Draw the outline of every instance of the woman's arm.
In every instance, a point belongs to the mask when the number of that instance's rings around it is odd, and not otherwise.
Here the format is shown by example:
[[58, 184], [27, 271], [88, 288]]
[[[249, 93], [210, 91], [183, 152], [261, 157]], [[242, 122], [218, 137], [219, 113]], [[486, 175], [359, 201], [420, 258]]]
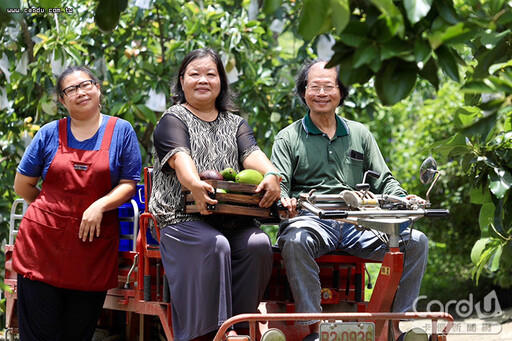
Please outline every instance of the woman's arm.
[[100, 234], [100, 226], [103, 215], [103, 213], [117, 208], [134, 196], [136, 189], [136, 181], [132, 180], [120, 180], [119, 184], [115, 187], [106, 195], [100, 198], [93, 203], [84, 211], [79, 231], [79, 238], [85, 241], [88, 239], [92, 241], [95, 234], [98, 238]]
[[190, 190], [200, 213], [204, 215], [212, 214], [213, 213], [207, 210], [207, 204], [215, 205], [219, 201], [209, 198], [208, 192], [213, 193], [215, 188], [200, 179], [194, 162], [188, 154], [184, 152], [178, 152], [170, 158], [168, 162], [169, 166], [175, 170], [178, 179], [181, 184]]
[[260, 150], [256, 150], [249, 155], [243, 162], [244, 169], [254, 169], [265, 175], [263, 181], [259, 185], [256, 190], [257, 193], [265, 189], [265, 193], [259, 204], [260, 207], [269, 207], [280, 198], [280, 183], [281, 177], [276, 169], [264, 153]]
[[14, 185], [14, 189], [17, 195], [23, 198], [27, 203], [27, 204], [31, 204], [36, 198], [39, 194], [41, 190], [37, 185], [38, 181], [39, 181], [40, 177], [32, 177], [26, 176], [18, 172], [17, 171], [15, 178]]

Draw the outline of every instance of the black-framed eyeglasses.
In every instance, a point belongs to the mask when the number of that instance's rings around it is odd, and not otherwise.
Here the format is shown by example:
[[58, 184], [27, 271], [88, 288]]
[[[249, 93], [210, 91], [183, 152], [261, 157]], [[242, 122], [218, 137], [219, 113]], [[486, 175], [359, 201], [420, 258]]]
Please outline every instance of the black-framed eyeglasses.
[[77, 85], [73, 85], [66, 88], [62, 90], [62, 93], [68, 97], [72, 97], [76, 95], [78, 88], [82, 89], [81, 90], [86, 92], [91, 90], [97, 83], [96, 81], [92, 80], [86, 80], [81, 82]]

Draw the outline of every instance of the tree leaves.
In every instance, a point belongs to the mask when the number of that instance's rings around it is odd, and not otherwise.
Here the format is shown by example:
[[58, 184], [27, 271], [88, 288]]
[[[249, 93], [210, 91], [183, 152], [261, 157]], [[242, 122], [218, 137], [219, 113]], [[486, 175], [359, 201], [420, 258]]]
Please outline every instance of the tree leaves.
[[420, 63], [424, 63], [428, 61], [430, 58], [432, 51], [431, 47], [430, 46], [426, 40], [422, 39], [416, 39], [414, 43], [414, 54], [416, 62]]
[[466, 43], [480, 34], [480, 30], [475, 25], [461, 22], [454, 25], [448, 25], [444, 24], [429, 34], [429, 40], [432, 48], [436, 49], [443, 44], [448, 46], [457, 44]]
[[416, 76], [414, 64], [399, 62], [395, 60], [392, 60], [385, 63], [385, 64], [377, 74], [375, 78], [375, 87], [378, 95], [384, 105], [392, 105], [409, 95], [415, 84], [416, 80]]
[[326, 19], [329, 8], [329, 0], [304, 0], [299, 24], [298, 29], [299, 34], [306, 40], [310, 40], [318, 34], [319, 34], [323, 26]]
[[471, 252], [471, 259], [474, 265], [478, 264], [481, 255], [486, 246], [489, 241], [489, 238], [483, 238], [481, 239], [480, 239], [475, 243], [473, 248]]
[[365, 46], [358, 49], [357, 49], [353, 59], [353, 66], [354, 68], [358, 68], [363, 65], [366, 64], [370, 64], [377, 56], [378, 58], [378, 51], [376, 47], [370, 44], [370, 45]]
[[452, 0], [438, 0], [434, 2], [437, 10], [437, 12], [442, 19], [448, 23], [454, 25], [458, 23], [459, 22], [459, 18], [453, 6], [453, 4]]
[[490, 183], [489, 184], [489, 188], [494, 195], [499, 199], [503, 199], [506, 194], [512, 185], [512, 175], [509, 171], [504, 169], [500, 167], [495, 167], [493, 172], [489, 174]]
[[436, 142], [432, 144], [431, 149], [436, 151], [440, 153], [445, 157], [464, 154], [468, 151], [467, 138], [462, 133], [457, 133], [452, 137]]
[[456, 82], [460, 82], [459, 72], [456, 60], [451, 49], [443, 45], [435, 51], [438, 58], [438, 62], [441, 68], [446, 75]]
[[471, 107], [465, 106], [467, 107], [462, 107], [457, 109], [454, 114], [454, 121], [453, 121], [455, 128], [459, 129], [463, 129], [473, 125], [475, 121], [483, 116], [483, 115], [480, 109], [476, 107]]
[[437, 91], [439, 87], [439, 78], [437, 72], [437, 66], [433, 57], [431, 57], [426, 64], [424, 64], [422, 68], [418, 71], [418, 74], [423, 78], [430, 82], [435, 88]]
[[492, 273], [499, 269], [499, 265], [503, 251], [503, 244], [498, 240], [491, 238], [482, 238], [477, 241], [474, 246], [471, 253], [471, 260], [475, 266], [473, 272], [473, 276], [476, 280], [477, 284], [480, 276], [485, 267], [489, 265], [489, 269]]
[[349, 22], [350, 15], [349, 0], [304, 0], [297, 32], [307, 41], [312, 40], [317, 35], [328, 32], [333, 24], [338, 34], [342, 32]]
[[487, 235], [489, 234], [485, 232], [489, 230], [488, 228], [493, 222], [496, 208], [495, 207], [494, 203], [490, 200], [482, 204], [480, 210], [478, 223], [479, 221], [480, 230], [485, 233], [482, 233]]
[[427, 15], [431, 8], [432, 0], [404, 0], [404, 5], [407, 15], [409, 22], [413, 25], [418, 22]]
[[392, 0], [371, 0], [372, 4], [378, 8], [382, 13], [386, 21], [388, 26], [390, 28], [391, 36], [396, 34], [400, 37], [403, 37], [405, 33], [405, 29], [403, 17], [401, 13], [398, 8], [394, 5]]
[[53, 8], [57, 8], [60, 5], [61, 1], [62, 0], [39, 0], [39, 6], [45, 9]]
[[341, 33], [347, 25], [350, 19], [350, 13], [349, 0], [330, 0], [330, 2], [332, 13], [332, 21], [338, 35]]
[[8, 22], [11, 18], [18, 21], [22, 19], [22, 14], [21, 12], [17, 12], [16, 9], [21, 9], [20, 0], [2, 0], [0, 3], [0, 24], [2, 24]]
[[[328, 32], [330, 23], [339, 35], [336, 47], [340, 43], [352, 48], [342, 52], [335, 48], [335, 53], [329, 65], [344, 64], [343, 80], [369, 80], [372, 73], [376, 79], [382, 80], [384, 76], [390, 77], [390, 64], [383, 62], [397, 57], [407, 62], [417, 62], [417, 67], [405, 67], [403, 72], [410, 72], [429, 81], [437, 90], [439, 86], [438, 69], [450, 78], [457, 82], [461, 81], [459, 66], [465, 63], [453, 46], [470, 41], [482, 34], [481, 26], [468, 20], [461, 21], [450, 0], [406, 0], [401, 3], [390, 0], [372, 0], [366, 4], [357, 4], [358, 8], [350, 9], [346, 0], [304, 0], [298, 32], [308, 41], [313, 39], [316, 35]], [[407, 96], [414, 85], [411, 75], [396, 75], [394, 78], [405, 82], [401, 85], [389, 85], [399, 92], [394, 93], [381, 85], [377, 92], [384, 105], [396, 103]], [[411, 25], [421, 24], [416, 31], [412, 30], [407, 31], [404, 22], [404, 14]], [[500, 33], [495, 35], [488, 34], [487, 38], [497, 40], [505, 36]], [[364, 76], [354, 76], [359, 72], [364, 72]], [[402, 73], [400, 68], [394, 72]], [[365, 73], [370, 71], [370, 77]], [[355, 70], [346, 70], [351, 67]]]
[[282, 0], [264, 0], [263, 5], [263, 12], [267, 14], [270, 14], [274, 12], [281, 6]]

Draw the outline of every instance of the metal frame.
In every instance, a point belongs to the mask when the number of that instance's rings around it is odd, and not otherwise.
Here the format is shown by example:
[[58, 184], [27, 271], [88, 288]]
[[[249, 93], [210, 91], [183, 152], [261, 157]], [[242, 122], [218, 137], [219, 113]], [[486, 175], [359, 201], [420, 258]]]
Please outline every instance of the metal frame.
[[[222, 324], [213, 341], [221, 341], [230, 327], [237, 323], [244, 322], [249, 322], [250, 340], [256, 340], [256, 323], [272, 321], [301, 321], [314, 320], [337, 321], [344, 320], [381, 322], [381, 324], [393, 320], [409, 320], [430, 319], [432, 322], [432, 341], [446, 341], [448, 334], [454, 323], [454, 319], [450, 314], [437, 312], [429, 313], [381, 313], [369, 312], [367, 313], [316, 313], [302, 314], [298, 313], [268, 314], [242, 314], [232, 317]], [[438, 320], [444, 320], [448, 323], [441, 332], [438, 332]], [[387, 336], [376, 336], [376, 341], [387, 340]], [[265, 330], [260, 330], [261, 334]]]

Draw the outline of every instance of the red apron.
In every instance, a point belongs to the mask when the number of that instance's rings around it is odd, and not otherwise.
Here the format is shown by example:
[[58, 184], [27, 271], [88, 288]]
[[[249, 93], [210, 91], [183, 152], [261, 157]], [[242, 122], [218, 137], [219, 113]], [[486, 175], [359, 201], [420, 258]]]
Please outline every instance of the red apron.
[[101, 224], [100, 237], [95, 236], [92, 242], [79, 240], [78, 233], [83, 213], [93, 202], [109, 193], [112, 189], [109, 165], [109, 150], [114, 128], [117, 118], [111, 117], [107, 123], [100, 150], [80, 150], [67, 147], [67, 119], [59, 119], [59, 147], [43, 182], [40, 194], [28, 208], [20, 225], [18, 234], [16, 238], [13, 256], [13, 269], [19, 274], [32, 280], [37, 280], [61, 288], [92, 291], [104, 291], [117, 286], [119, 231], [119, 224], [116, 210], [105, 212]]

